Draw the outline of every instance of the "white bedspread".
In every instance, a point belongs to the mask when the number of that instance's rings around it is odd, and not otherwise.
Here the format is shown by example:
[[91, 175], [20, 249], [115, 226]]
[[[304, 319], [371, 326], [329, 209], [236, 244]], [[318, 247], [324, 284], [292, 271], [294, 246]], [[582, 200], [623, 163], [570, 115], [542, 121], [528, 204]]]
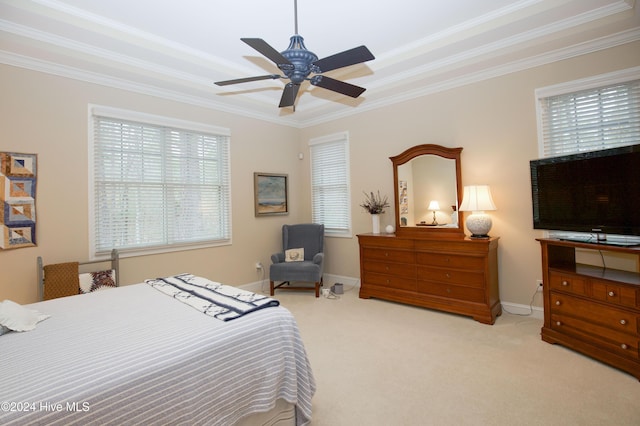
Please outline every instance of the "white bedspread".
[[311, 399], [315, 391], [315, 382], [295, 320], [288, 310], [280, 306], [263, 309], [229, 322], [218, 321], [143, 284], [138, 284], [101, 292], [52, 300], [28, 306], [52, 316], [32, 331], [0, 336], [0, 424], [44, 424], [48, 425], [91, 424], [137, 425], [141, 424], [230, 425], [250, 413], [268, 411], [279, 397], [295, 405], [298, 424], [307, 424], [311, 417]]

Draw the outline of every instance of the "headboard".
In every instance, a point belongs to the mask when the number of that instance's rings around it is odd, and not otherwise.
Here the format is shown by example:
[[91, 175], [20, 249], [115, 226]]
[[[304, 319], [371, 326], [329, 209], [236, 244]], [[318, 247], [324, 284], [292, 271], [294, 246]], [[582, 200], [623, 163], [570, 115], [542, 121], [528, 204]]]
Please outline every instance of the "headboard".
[[[75, 270], [75, 275], [91, 272], [97, 272], [104, 268], [105, 263], [110, 262], [111, 266], [110, 270], [113, 270], [115, 285], [119, 286], [120, 281], [119, 276], [119, 254], [116, 248], [111, 251], [110, 258], [106, 259], [82, 262], [70, 262], [66, 265], [77, 267]], [[45, 281], [45, 266], [42, 257], [38, 255], [37, 259], [38, 281], [38, 292], [39, 300], [44, 300], [45, 290], [44, 291]], [[54, 265], [46, 265], [47, 267], [52, 266], [62, 266], [66, 264], [58, 264]], [[102, 269], [96, 266], [102, 264]], [[93, 265], [95, 266], [84, 267], [87, 265]]]

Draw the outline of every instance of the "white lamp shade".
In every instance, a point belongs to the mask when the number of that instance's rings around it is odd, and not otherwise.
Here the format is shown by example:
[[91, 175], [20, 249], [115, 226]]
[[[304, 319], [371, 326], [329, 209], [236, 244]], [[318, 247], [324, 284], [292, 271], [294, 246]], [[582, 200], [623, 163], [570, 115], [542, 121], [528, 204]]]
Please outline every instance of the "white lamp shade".
[[490, 188], [488, 185], [475, 185], [473, 186], [465, 186], [464, 189], [462, 202], [459, 208], [460, 211], [486, 211], [497, 210], [491, 195]]
[[438, 201], [434, 200], [431, 200], [427, 209], [430, 211], [440, 210], [440, 209]]

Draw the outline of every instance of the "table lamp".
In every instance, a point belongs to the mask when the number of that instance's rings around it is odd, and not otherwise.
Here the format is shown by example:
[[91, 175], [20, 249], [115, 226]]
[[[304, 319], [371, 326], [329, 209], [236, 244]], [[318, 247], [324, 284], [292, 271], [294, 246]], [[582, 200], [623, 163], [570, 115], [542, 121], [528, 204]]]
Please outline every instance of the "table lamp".
[[433, 211], [433, 218], [432, 225], [438, 225], [436, 218], [436, 211], [440, 209], [438, 201], [434, 200], [430, 201], [430, 202], [427, 210]]
[[485, 211], [497, 210], [492, 198], [489, 185], [464, 186], [463, 199], [458, 211], [470, 211], [472, 212], [466, 219], [465, 223], [469, 231], [472, 233], [471, 238], [489, 238], [488, 233], [492, 225], [491, 217]]

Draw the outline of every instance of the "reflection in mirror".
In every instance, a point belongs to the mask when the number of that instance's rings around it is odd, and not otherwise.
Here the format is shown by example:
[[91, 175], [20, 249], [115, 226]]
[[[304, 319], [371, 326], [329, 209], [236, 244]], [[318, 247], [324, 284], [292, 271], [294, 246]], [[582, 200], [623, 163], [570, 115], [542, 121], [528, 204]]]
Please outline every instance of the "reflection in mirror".
[[390, 158], [394, 167], [394, 191], [396, 206], [396, 235], [403, 236], [421, 236], [438, 233], [443, 236], [449, 236], [464, 235], [464, 228], [459, 219], [457, 208], [461, 200], [462, 192], [460, 154], [463, 148], [451, 148], [430, 144], [415, 146], [396, 156]]
[[[439, 226], [458, 227], [458, 218], [457, 208], [459, 201], [457, 197], [456, 174], [455, 160], [431, 155], [425, 155], [416, 158], [398, 167], [398, 174], [400, 198], [399, 203], [400, 226]], [[428, 208], [432, 202], [437, 202], [437, 210], [432, 210]]]

